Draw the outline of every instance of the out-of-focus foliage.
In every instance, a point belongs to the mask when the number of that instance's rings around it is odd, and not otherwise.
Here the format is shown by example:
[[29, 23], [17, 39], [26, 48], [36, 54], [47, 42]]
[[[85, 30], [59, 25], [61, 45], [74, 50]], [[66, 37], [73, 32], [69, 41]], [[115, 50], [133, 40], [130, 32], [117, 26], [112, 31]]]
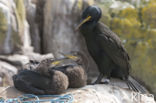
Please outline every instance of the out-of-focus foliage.
[[156, 2], [151, 2], [149, 5], [145, 6], [142, 10], [143, 18], [144, 23], [145, 21], [146, 26], [148, 26], [152, 28], [156, 28]]
[[[108, 12], [103, 14], [101, 21], [105, 23], [107, 25], [120, 37], [124, 44], [131, 58], [132, 69], [131, 72], [132, 75], [137, 78], [144, 82], [155, 95], [156, 95], [156, 62], [155, 64], [156, 58], [156, 1], [154, 0], [149, 1], [151, 2], [142, 2], [143, 5], [139, 7], [132, 8], [128, 8], [121, 10], [117, 12]], [[101, 5], [100, 3], [100, 7], [102, 7]]]

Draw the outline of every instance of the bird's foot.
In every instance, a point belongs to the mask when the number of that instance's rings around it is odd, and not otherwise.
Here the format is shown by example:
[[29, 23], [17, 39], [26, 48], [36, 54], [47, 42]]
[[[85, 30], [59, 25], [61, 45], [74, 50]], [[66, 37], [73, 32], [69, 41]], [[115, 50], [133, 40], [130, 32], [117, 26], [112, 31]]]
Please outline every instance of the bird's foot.
[[100, 84], [101, 81], [103, 77], [103, 74], [101, 72], [98, 77], [94, 83], [90, 83], [93, 85], [98, 84]]
[[101, 81], [96, 80], [95, 82], [91, 83], [91, 85], [100, 84]]
[[98, 83], [92, 82], [94, 83], [90, 83], [90, 85], [94, 85]]
[[110, 83], [110, 79], [106, 79], [103, 81], [96, 81], [90, 84], [90, 85], [101, 84], [109, 84]]
[[99, 83], [101, 84], [109, 84], [110, 83], [110, 79], [106, 79], [102, 82]]

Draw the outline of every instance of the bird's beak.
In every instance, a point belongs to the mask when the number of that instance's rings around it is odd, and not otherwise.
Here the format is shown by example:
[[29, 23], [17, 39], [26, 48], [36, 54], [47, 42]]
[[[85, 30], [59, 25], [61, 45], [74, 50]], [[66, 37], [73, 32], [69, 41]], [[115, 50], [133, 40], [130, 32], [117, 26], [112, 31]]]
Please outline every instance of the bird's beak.
[[55, 66], [61, 63], [63, 61], [60, 60], [58, 60], [51, 63], [51, 64]]
[[69, 55], [63, 55], [66, 57], [70, 59], [74, 60], [78, 58], [77, 56]]
[[77, 26], [76, 31], [85, 23], [91, 19], [91, 16], [89, 16], [86, 18]]

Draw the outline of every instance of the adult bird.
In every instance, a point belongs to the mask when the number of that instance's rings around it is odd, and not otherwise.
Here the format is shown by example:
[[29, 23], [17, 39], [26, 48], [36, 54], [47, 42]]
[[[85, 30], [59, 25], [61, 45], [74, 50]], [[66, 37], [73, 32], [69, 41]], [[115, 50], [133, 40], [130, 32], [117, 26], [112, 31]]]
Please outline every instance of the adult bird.
[[[81, 22], [76, 29], [80, 29], [80, 31], [83, 35], [85, 39], [87, 46], [89, 52], [92, 57], [97, 65], [100, 73], [96, 81], [95, 80], [95, 84], [100, 83], [103, 77], [105, 76], [109, 79], [106, 80], [109, 80], [111, 76], [112, 77], [119, 78], [126, 81], [129, 87], [130, 88], [136, 91], [139, 91], [144, 92], [144, 90], [138, 83], [134, 82], [131, 81], [135, 80], [129, 77], [129, 72], [131, 67], [129, 62], [130, 60], [129, 56], [121, 42], [120, 38], [105, 25], [102, 23], [98, 22], [101, 17], [102, 13], [101, 9], [99, 7], [95, 6], [90, 6], [84, 10], [82, 14], [82, 18]], [[108, 83], [109, 83], [109, 81], [105, 81]]]

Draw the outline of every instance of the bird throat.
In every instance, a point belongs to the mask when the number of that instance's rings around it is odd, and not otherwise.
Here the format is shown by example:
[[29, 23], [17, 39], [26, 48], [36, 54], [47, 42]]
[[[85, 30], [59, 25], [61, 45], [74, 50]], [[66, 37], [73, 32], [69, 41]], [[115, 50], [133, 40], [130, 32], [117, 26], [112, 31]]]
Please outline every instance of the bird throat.
[[90, 22], [83, 24], [81, 28], [80, 27], [80, 31], [85, 38], [85, 39], [94, 38], [95, 34], [94, 32], [97, 25], [97, 22]]

